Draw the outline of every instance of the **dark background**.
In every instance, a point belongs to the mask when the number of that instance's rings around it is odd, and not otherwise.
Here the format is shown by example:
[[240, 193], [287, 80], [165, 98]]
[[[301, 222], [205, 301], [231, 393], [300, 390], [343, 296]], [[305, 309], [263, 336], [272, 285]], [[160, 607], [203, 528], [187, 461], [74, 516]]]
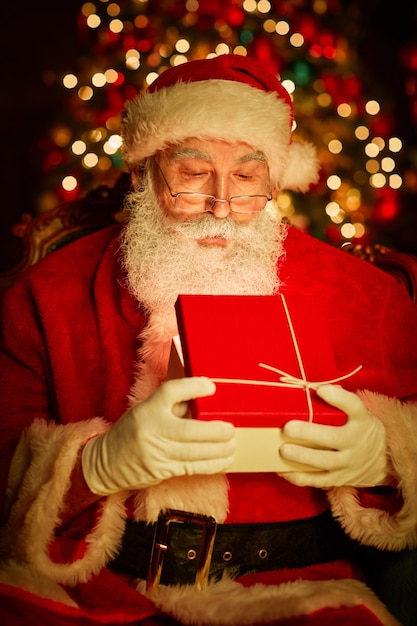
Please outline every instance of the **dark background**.
[[[17, 243], [10, 234], [11, 227], [23, 212], [34, 212], [34, 198], [40, 186], [40, 178], [35, 148], [36, 141], [46, 132], [66, 95], [65, 90], [56, 86], [46, 86], [43, 80], [44, 71], [71, 69], [78, 54], [77, 15], [83, 2], [78, 0], [45, 0], [24, 5], [6, 0], [1, 10], [2, 20], [1, 49], [0, 114], [0, 135], [2, 162], [0, 170], [2, 197], [0, 212], [0, 270], [12, 263], [17, 252]], [[405, 137], [417, 162], [417, 130], [410, 116], [410, 99], [405, 92], [405, 71], [398, 62], [398, 56], [405, 43], [417, 41], [416, 3], [400, 0], [395, 3], [384, 0], [363, 0], [359, 3], [361, 36], [358, 46], [359, 56], [365, 72], [376, 93], [381, 87], [394, 99], [400, 134]], [[408, 215], [407, 228], [417, 231], [417, 213], [416, 196], [410, 193], [405, 200], [405, 209]], [[393, 225], [395, 241], [398, 248], [414, 253], [414, 237], [403, 237], [401, 232], [396, 233]], [[346, 8], [350, 1], [346, 0], [341, 5]]]
[[10, 264], [19, 250], [17, 243], [10, 235], [11, 227], [23, 212], [34, 213], [34, 198], [39, 186], [39, 173], [35, 149], [36, 141], [46, 132], [57, 109], [63, 105], [66, 90], [44, 84], [43, 75], [46, 70], [71, 68], [71, 61], [77, 56], [77, 14], [83, 2], [76, 0], [44, 0], [34, 3], [21, 3], [7, 0], [1, 9], [2, 26], [0, 40], [1, 75], [0, 86], [0, 139], [2, 160], [0, 169], [2, 200], [0, 210], [0, 269]]

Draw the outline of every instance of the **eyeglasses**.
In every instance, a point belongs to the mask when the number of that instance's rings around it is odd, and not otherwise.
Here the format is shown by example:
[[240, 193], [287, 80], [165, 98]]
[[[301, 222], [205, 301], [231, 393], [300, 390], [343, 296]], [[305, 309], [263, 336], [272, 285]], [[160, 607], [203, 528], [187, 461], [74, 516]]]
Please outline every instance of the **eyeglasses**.
[[228, 199], [219, 199], [212, 195], [192, 192], [183, 192], [173, 193], [169, 184], [158, 162], [155, 161], [171, 196], [174, 200], [174, 205], [177, 210], [189, 213], [199, 213], [210, 212], [213, 210], [216, 203], [228, 203], [231, 212], [239, 214], [248, 214], [257, 213], [263, 210], [268, 202], [272, 199], [272, 196], [264, 194], [256, 195], [251, 195], [233, 196]]

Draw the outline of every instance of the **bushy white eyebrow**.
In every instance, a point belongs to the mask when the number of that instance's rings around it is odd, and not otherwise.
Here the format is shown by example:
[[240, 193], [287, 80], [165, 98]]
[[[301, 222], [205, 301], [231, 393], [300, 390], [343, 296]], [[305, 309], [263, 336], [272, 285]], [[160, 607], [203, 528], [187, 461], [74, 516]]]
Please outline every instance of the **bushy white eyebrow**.
[[242, 157], [237, 160], [238, 163], [242, 163], [247, 161], [256, 160], [266, 164], [267, 160], [264, 154], [260, 152], [253, 152], [242, 156]]
[[[200, 159], [206, 161], [211, 161], [212, 159], [210, 155], [206, 153], [196, 149], [192, 148], [182, 148], [184, 149], [179, 149], [173, 152], [170, 159], [174, 162], [182, 160], [191, 158], [195, 158]], [[266, 158], [264, 154], [257, 151], [255, 151], [244, 155], [236, 160], [236, 163], [242, 163], [250, 161], [255, 160], [266, 163]]]
[[191, 148], [185, 148], [174, 151], [171, 157], [171, 161], [177, 161], [190, 158], [197, 158], [202, 160], [211, 161], [210, 155], [199, 150]]

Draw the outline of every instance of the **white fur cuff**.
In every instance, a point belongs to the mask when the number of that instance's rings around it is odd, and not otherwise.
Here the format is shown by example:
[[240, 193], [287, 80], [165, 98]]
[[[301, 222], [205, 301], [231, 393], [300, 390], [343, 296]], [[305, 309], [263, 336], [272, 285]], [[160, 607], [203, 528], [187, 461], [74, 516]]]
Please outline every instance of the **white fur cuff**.
[[403, 507], [393, 515], [380, 509], [362, 507], [359, 502], [357, 489], [350, 487], [339, 487], [329, 490], [328, 495], [333, 514], [340, 522], [347, 533], [354, 539], [379, 549], [398, 550], [417, 547], [417, 500], [416, 496], [417, 484], [417, 404], [407, 403], [370, 392], [363, 392], [359, 394], [370, 412], [377, 416], [385, 425], [388, 455], [403, 498]]
[[0, 537], [0, 547], [2, 559], [26, 564], [34, 570], [59, 583], [72, 585], [88, 580], [92, 574], [97, 573], [117, 552], [124, 532], [125, 520], [123, 503], [127, 494], [122, 492], [109, 497], [103, 502], [100, 520], [86, 539], [86, 549], [84, 557], [71, 563], [56, 563], [51, 560], [47, 549], [54, 538], [54, 532], [59, 523], [65, 495], [71, 484], [71, 473], [76, 463], [79, 450], [88, 439], [106, 430], [109, 425], [103, 420], [97, 418], [90, 421], [62, 426], [48, 423], [44, 420], [35, 420], [22, 436], [11, 464], [8, 489], [10, 515], [7, 523], [2, 529]]

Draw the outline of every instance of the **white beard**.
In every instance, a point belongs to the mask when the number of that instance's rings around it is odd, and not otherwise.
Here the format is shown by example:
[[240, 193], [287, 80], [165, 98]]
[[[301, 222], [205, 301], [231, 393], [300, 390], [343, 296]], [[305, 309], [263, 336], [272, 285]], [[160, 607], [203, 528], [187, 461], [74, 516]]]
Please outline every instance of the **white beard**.
[[[137, 376], [129, 395], [130, 407], [144, 400], [166, 379], [172, 338], [178, 333], [174, 304], [179, 294], [240, 295], [268, 295], [278, 291], [277, 263], [283, 252], [283, 246], [286, 230], [283, 225], [264, 210], [247, 225], [237, 224], [233, 218], [218, 219], [208, 213], [182, 224], [166, 216], [155, 195], [150, 175], [145, 174], [143, 191], [131, 193], [126, 199], [126, 209], [130, 217], [121, 235], [121, 245], [123, 264], [126, 271], [126, 285], [148, 317], [148, 321], [140, 334], [140, 346], [138, 351]], [[224, 236], [231, 243], [225, 247], [217, 246], [202, 246], [195, 240], [207, 236]]]
[[[156, 197], [149, 173], [145, 177], [143, 190], [130, 193], [125, 200], [130, 219], [123, 230], [121, 242], [124, 266], [127, 273], [127, 286], [147, 313], [171, 311], [179, 293], [197, 294], [266, 295], [275, 293], [278, 289], [277, 263], [282, 254], [286, 230], [283, 224], [266, 209], [260, 213], [248, 224], [240, 224], [231, 217], [219, 220], [209, 213], [182, 223], [165, 215]], [[227, 246], [203, 246], [195, 240], [215, 236], [224, 237], [229, 242]]]

